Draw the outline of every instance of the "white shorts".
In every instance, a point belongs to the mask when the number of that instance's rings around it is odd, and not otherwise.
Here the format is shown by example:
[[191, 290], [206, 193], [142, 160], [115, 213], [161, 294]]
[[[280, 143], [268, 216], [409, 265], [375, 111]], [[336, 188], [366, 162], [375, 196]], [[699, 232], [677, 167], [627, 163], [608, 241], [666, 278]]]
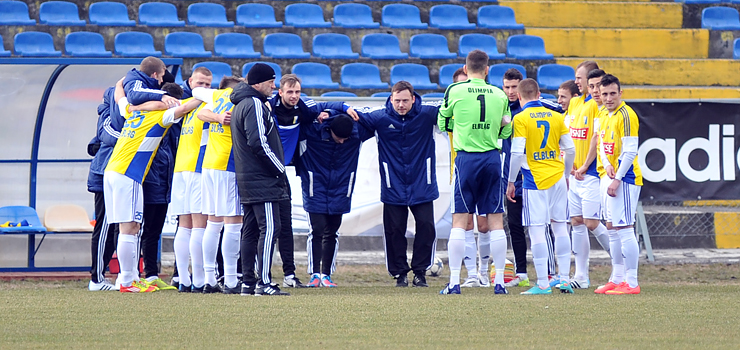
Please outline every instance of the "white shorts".
[[200, 214], [202, 212], [201, 189], [201, 173], [187, 171], [183, 172], [177, 172], [173, 174], [172, 190], [171, 197], [170, 210], [171, 214], [180, 215], [186, 215], [194, 213]]
[[143, 210], [144, 202], [142, 184], [126, 176], [116, 172], [110, 171], [104, 172], [104, 194], [107, 223], [120, 223], [135, 222], [142, 223], [143, 219]]
[[591, 175], [585, 175], [584, 180], [576, 180], [574, 176], [570, 176], [569, 182], [568, 201], [568, 206], [570, 217], [575, 217], [580, 216], [586, 219], [600, 219], [601, 215], [601, 206], [600, 183], [599, 178]]
[[202, 169], [202, 214], [221, 217], [238, 216], [242, 216], [243, 212], [237, 187], [236, 174], [228, 171], [209, 169]]
[[551, 221], [558, 222], [568, 222], [568, 217], [567, 208], [568, 206], [566, 180], [562, 177], [555, 185], [545, 190], [533, 190], [523, 189], [522, 226], [533, 226], [549, 224]]
[[641, 187], [639, 186], [623, 182], [621, 182], [616, 192], [616, 196], [612, 197], [607, 194], [606, 190], [613, 180], [609, 179], [603, 179], [602, 183], [607, 183], [601, 186], [604, 190], [604, 197], [606, 209], [605, 212], [605, 220], [612, 223], [612, 227], [621, 227], [634, 225], [636, 217], [636, 213]]

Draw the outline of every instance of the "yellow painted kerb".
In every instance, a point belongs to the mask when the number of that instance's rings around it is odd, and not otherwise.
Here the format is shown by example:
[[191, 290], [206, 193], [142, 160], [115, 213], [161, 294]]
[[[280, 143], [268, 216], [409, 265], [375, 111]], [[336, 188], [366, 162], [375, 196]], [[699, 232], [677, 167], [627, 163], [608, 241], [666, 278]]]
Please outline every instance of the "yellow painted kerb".
[[732, 212], [715, 212], [714, 216], [715, 236], [717, 248], [740, 248], [740, 213]]

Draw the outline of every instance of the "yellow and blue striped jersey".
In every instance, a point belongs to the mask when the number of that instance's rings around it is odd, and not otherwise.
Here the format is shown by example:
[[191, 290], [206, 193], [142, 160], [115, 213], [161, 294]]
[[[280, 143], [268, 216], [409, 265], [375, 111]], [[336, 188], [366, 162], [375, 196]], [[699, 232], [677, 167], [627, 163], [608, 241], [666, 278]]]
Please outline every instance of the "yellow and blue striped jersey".
[[526, 138], [525, 147], [526, 163], [522, 165], [523, 188], [527, 189], [542, 190], [550, 188], [563, 177], [565, 164], [560, 156], [560, 137], [569, 133], [568, 129], [564, 122], [564, 118], [562, 114], [553, 111], [545, 107], [538, 101], [531, 101], [524, 105], [524, 109], [513, 119], [513, 138]]
[[[231, 131], [230, 126], [219, 123], [210, 123], [208, 140], [205, 155], [203, 160], [202, 167], [208, 169], [220, 170], [233, 172], [235, 171]], [[231, 88], [216, 90], [208, 90], [212, 92], [211, 99], [203, 100], [206, 103], [212, 102], [214, 113], [219, 114], [228, 111], [232, 111], [234, 107], [230, 100], [230, 95], [233, 89]]]
[[124, 115], [126, 121], [122, 129], [106, 168], [106, 171], [113, 171], [124, 175], [138, 182], [142, 183], [148, 172], [154, 157], [159, 147], [161, 140], [169, 128], [175, 121], [174, 109], [155, 111], [143, 111], [129, 112], [127, 98], [122, 98], [119, 102], [119, 109]]
[[174, 172], [182, 172], [186, 171], [200, 173], [205, 153], [208, 136], [209, 123], [203, 121], [197, 118], [197, 114], [206, 104], [202, 102], [199, 106], [184, 116], [183, 121], [174, 168]]
[[[581, 167], [586, 161], [594, 132], [594, 127], [598, 120], [599, 109], [597, 103], [589, 95], [582, 99], [578, 98], [579, 102], [575, 108], [569, 107], [570, 122], [569, 124], [570, 134], [575, 146], [576, 155], [574, 162], [574, 166], [576, 169]], [[597, 161], [593, 160], [585, 174], [598, 177], [597, 166]]]
[[[622, 146], [622, 138], [627, 137], [638, 137], [639, 127], [639, 120], [635, 112], [623, 102], [617, 108], [614, 113], [609, 113], [605, 108], [603, 109], [607, 115], [606, 125], [600, 128], [600, 136], [602, 148], [610, 164], [617, 170], [621, 164]], [[622, 180], [623, 182], [632, 184], [642, 186], [643, 181], [637, 155]]]

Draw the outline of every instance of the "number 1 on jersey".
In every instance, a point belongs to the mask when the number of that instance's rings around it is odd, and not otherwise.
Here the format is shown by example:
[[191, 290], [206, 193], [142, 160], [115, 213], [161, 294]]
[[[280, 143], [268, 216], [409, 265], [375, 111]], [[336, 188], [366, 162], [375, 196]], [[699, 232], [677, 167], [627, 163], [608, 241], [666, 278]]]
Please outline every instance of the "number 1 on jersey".
[[537, 128], [543, 127], [544, 129], [544, 136], [541, 144], [540, 149], [542, 149], [546, 146], [549, 135], [550, 129], [550, 125], [548, 121], [542, 121], [542, 120], [536, 122]]
[[485, 108], [485, 96], [482, 94], [481, 94], [477, 96], [477, 99], [480, 103], [480, 122], [483, 123], [485, 122], [485, 115], [486, 117]]

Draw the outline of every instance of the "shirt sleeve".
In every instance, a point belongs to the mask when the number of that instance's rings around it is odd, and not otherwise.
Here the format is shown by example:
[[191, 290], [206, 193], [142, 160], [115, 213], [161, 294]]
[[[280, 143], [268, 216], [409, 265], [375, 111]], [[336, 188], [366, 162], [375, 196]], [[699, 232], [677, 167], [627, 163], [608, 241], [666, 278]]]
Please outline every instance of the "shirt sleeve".
[[192, 90], [193, 94], [193, 97], [204, 102], [208, 105], [213, 103], [213, 99], [214, 93], [217, 90], [198, 87]]
[[175, 109], [179, 107], [174, 107], [165, 111], [163, 117], [162, 124], [165, 126], [169, 126], [173, 124], [178, 120], [181, 118], [175, 118]]
[[127, 108], [129, 104], [128, 100], [125, 96], [118, 101], [119, 112], [121, 116], [125, 118], [126, 115], [128, 110], [127, 109]]

